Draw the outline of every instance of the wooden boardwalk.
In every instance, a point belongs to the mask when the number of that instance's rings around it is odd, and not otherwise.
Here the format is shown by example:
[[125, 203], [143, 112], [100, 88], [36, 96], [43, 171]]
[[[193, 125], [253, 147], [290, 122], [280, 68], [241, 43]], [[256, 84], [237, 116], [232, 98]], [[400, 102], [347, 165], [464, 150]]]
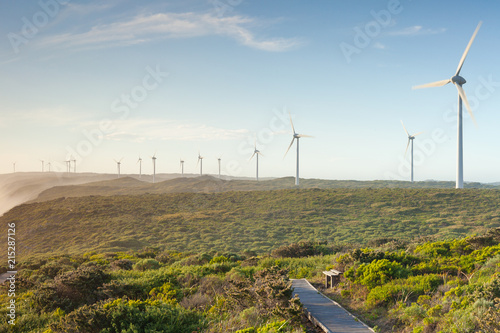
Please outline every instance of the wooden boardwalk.
[[296, 279], [292, 281], [294, 290], [294, 294], [297, 294], [306, 311], [306, 313], [311, 321], [323, 329], [327, 333], [373, 333], [374, 331], [351, 314], [337, 303], [331, 300], [319, 292], [305, 279]]

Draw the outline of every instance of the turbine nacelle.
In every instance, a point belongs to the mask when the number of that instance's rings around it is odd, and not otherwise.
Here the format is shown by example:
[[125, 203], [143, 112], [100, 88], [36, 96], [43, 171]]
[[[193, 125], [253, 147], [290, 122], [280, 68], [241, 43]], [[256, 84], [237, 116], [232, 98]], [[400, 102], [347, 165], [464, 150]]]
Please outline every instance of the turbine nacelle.
[[449, 80], [455, 84], [457, 84], [461, 86], [462, 85], [466, 83], [467, 81], [462, 77], [458, 75], [454, 76]]

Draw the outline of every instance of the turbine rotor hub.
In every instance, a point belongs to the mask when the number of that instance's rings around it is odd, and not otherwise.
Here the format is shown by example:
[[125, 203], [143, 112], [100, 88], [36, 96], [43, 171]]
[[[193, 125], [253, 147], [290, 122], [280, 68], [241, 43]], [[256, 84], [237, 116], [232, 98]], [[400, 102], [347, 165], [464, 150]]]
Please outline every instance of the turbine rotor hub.
[[452, 76], [451, 80], [453, 83], [458, 84], [461, 86], [462, 85], [466, 83], [466, 80], [462, 77], [458, 75], [457, 75], [453, 77]]

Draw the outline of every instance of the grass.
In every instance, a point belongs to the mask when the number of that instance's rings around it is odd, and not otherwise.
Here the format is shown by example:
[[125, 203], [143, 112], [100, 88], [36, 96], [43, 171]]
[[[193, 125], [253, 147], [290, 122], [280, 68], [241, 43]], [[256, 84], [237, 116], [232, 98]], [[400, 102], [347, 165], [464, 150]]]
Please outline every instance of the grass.
[[266, 253], [283, 245], [306, 240], [323, 240], [333, 244], [356, 244], [361, 246], [382, 238], [394, 238], [409, 240], [425, 236], [443, 239], [484, 232], [487, 228], [500, 227], [500, 190], [472, 189], [460, 191], [448, 189], [413, 189], [365, 188], [361, 189], [291, 189], [267, 191], [228, 191], [216, 193], [186, 193], [97, 196], [61, 198], [49, 201], [24, 204], [13, 209], [0, 218], [3, 234], [8, 223], [16, 222], [17, 255], [28, 256], [49, 253], [79, 253], [92, 250], [111, 251], [137, 250], [147, 246], [176, 251], [202, 251], [214, 250], [232, 252], [250, 250], [259, 253]]

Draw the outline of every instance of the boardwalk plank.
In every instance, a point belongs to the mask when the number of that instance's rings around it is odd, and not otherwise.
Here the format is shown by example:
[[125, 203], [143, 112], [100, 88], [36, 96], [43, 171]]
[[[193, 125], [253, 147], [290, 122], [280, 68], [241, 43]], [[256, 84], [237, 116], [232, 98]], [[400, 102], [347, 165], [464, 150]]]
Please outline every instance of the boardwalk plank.
[[294, 294], [297, 294], [305, 309], [320, 323], [324, 331], [330, 333], [371, 333], [375, 332], [344, 309], [337, 303], [329, 299], [319, 292], [305, 279], [297, 279], [292, 281], [294, 290]]

